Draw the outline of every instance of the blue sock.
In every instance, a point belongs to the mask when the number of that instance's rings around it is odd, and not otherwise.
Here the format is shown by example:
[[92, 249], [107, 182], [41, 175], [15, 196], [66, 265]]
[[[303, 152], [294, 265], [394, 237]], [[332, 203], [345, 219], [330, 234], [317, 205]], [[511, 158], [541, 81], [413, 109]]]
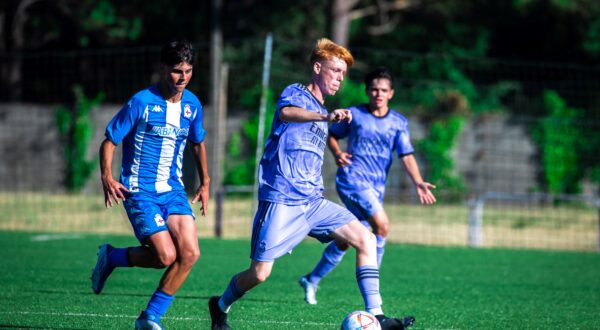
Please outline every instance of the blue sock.
[[108, 254], [109, 263], [116, 267], [131, 267], [128, 256], [128, 249], [130, 248], [112, 248]]
[[308, 279], [311, 283], [316, 284], [334, 268], [340, 263], [346, 251], [344, 251], [338, 248], [333, 240], [326, 248], [323, 253], [322, 257], [311, 273], [309, 274]]
[[360, 266], [356, 268], [356, 277], [360, 291], [364, 301], [366, 310], [368, 311], [374, 309], [380, 308], [382, 304], [381, 296], [379, 290], [379, 269], [375, 266], [366, 265], [364, 266]]
[[225, 307], [229, 307], [230, 306], [236, 301], [242, 298], [242, 297], [246, 292], [240, 289], [237, 285], [236, 276], [233, 276], [228, 286], [224, 292], [221, 297], [221, 300], [225, 306]]
[[167, 310], [174, 299], [174, 296], [168, 294], [159, 289], [157, 289], [152, 296], [147, 306], [146, 310], [145, 310], [147, 314], [154, 315], [158, 322]]
[[377, 260], [378, 266], [380, 269], [382, 260], [385, 250], [385, 248], [386, 238], [379, 235], [376, 235], [376, 240], [377, 240], [376, 244], [377, 248]]

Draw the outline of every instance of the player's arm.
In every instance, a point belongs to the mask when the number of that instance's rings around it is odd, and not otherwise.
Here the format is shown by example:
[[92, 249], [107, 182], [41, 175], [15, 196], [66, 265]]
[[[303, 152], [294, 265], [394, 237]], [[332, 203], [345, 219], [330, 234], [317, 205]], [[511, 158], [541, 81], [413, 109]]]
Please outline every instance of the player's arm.
[[101, 179], [103, 187], [105, 200], [105, 205], [107, 208], [113, 206], [113, 201], [119, 204], [119, 199], [125, 200], [124, 192], [128, 192], [128, 190], [119, 182], [114, 179], [112, 172], [112, 164], [114, 153], [116, 146], [113, 142], [106, 138], [102, 143], [99, 151], [100, 165]]
[[207, 162], [206, 149], [204, 141], [201, 142], [196, 144], [193, 144], [192, 148], [196, 165], [200, 180], [200, 185], [198, 188], [192, 201], [192, 205], [200, 199], [202, 215], [205, 216], [208, 208], [209, 190], [210, 178], [208, 174]]
[[404, 168], [406, 172], [409, 176], [414, 184], [421, 203], [424, 204], [432, 204], [436, 202], [436, 198], [432, 193], [430, 189], [436, 189], [435, 185], [423, 181], [417, 162], [413, 154], [409, 154], [401, 157]]
[[279, 113], [279, 117], [282, 121], [289, 122], [312, 122], [317, 121], [338, 122], [345, 121], [349, 122], [353, 119], [350, 110], [344, 109], [337, 109], [327, 114], [323, 114], [315, 112], [310, 111], [299, 107], [287, 106], [280, 109]]
[[341, 167], [348, 165], [352, 163], [350, 159], [352, 155], [342, 150], [339, 144], [338, 138], [329, 133], [327, 142], [328, 146], [334, 157], [337, 165]]

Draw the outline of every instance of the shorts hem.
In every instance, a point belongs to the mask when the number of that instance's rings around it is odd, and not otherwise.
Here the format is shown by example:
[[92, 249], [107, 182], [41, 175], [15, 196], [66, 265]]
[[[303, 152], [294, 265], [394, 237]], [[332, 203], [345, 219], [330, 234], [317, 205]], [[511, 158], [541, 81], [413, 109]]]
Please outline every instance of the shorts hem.
[[138, 241], [142, 244], [147, 244], [148, 242], [148, 240], [151, 236], [160, 232], [166, 231], [169, 229], [167, 228], [162, 228], [149, 234], [142, 236], [144, 237], [138, 238]]

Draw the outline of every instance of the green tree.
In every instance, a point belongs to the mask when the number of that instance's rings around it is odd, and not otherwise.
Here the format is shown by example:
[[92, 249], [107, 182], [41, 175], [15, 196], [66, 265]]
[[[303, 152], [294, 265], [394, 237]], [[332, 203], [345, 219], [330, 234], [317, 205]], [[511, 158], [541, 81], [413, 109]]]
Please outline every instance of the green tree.
[[96, 159], [88, 159], [88, 152], [89, 144], [93, 137], [93, 133], [94, 129], [91, 117], [91, 110], [101, 104], [105, 94], [100, 93], [92, 99], [87, 98], [80, 86], [74, 86], [73, 91], [75, 98], [75, 104], [71, 107], [62, 106], [57, 108], [55, 113], [58, 130], [64, 141], [65, 160], [66, 170], [65, 176], [67, 188], [71, 191], [78, 191], [84, 186], [87, 180], [91, 175], [97, 163]]
[[547, 191], [554, 194], [567, 193], [578, 193], [580, 189], [580, 182], [582, 175], [582, 169], [579, 165], [578, 157], [579, 143], [582, 139], [581, 133], [577, 126], [579, 119], [580, 110], [568, 107], [563, 99], [554, 91], [545, 91], [543, 95], [543, 105], [546, 115], [534, 128], [533, 133], [534, 140], [538, 143], [543, 171], [543, 176]]
[[[248, 119], [243, 121], [241, 127], [241, 132], [237, 132], [233, 133], [227, 147], [227, 159], [225, 163], [225, 174], [224, 185], [252, 185], [256, 177], [256, 161], [255, 152], [258, 138], [259, 120], [258, 110]], [[265, 129], [263, 142], [268, 137], [272, 123], [276, 106], [272, 90], [267, 90], [266, 98]], [[240, 103], [250, 108], [258, 109], [260, 100], [261, 89], [260, 85], [243, 93]]]

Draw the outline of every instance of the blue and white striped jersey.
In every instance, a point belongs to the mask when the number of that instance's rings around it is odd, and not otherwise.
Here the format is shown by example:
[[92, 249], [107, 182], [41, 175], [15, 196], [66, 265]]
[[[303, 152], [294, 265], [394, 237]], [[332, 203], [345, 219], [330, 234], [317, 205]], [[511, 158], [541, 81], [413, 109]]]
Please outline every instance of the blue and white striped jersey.
[[294, 205], [305, 204], [314, 199], [322, 197], [323, 189], [323, 182], [321, 170], [328, 131], [328, 122], [307, 122], [303, 123], [291, 122], [284, 122], [279, 119], [280, 109], [289, 106], [299, 107], [317, 113], [327, 114], [327, 109], [308, 91], [307, 87], [301, 84], [292, 84], [284, 89], [278, 100], [271, 131], [265, 145], [263, 157], [260, 162], [258, 175], [259, 183], [259, 200]]
[[392, 162], [394, 150], [401, 157], [415, 152], [411, 143], [407, 119], [390, 108], [385, 117], [376, 117], [368, 111], [367, 104], [349, 108], [353, 118], [351, 123], [344, 122], [331, 124], [330, 133], [337, 138], [348, 138], [348, 151], [352, 156], [352, 164], [338, 169], [336, 177], [336, 186], [341, 193], [348, 194], [370, 188], [376, 189], [379, 199], [383, 200], [388, 172]]
[[129, 101], [112, 119], [106, 128], [105, 135], [112, 142], [117, 145], [123, 142], [123, 154], [120, 181], [130, 192], [135, 193], [140, 191], [150, 193], [159, 193], [177, 190], [183, 190], [182, 173], [182, 162], [187, 138], [195, 143], [203, 142], [206, 132], [203, 127], [203, 112], [201, 103], [191, 91], [184, 90], [181, 101], [177, 103], [167, 102], [160, 94], [156, 86], [152, 86], [137, 93]]

